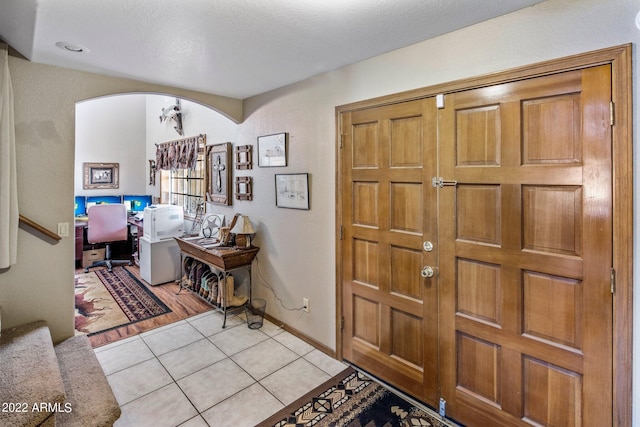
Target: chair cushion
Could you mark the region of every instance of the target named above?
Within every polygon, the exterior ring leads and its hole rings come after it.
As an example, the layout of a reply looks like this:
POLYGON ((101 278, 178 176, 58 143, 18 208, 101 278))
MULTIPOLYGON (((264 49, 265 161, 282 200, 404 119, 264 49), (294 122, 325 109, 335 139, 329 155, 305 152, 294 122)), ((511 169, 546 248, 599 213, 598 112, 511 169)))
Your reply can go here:
POLYGON ((127 240, 127 212, 124 204, 102 204, 93 206, 88 209, 88 216, 87 239, 88 243, 101 243, 127 240))

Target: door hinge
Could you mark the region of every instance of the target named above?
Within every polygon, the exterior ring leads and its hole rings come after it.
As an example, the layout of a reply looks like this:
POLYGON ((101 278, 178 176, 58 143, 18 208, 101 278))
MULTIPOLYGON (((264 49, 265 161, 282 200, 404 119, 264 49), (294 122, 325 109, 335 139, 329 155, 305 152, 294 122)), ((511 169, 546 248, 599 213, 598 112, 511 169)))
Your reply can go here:
POLYGON ((342 316, 340 322, 340 330, 343 331, 344 331, 344 326, 345 320, 344 316, 342 316))
POLYGON ((344 134, 340 134, 339 139, 339 148, 342 149, 343 147, 343 141, 345 137, 345 135, 344 134))
POLYGON ((442 109, 445 108, 445 103, 444 94, 440 94, 436 95, 436 106, 438 109, 442 109))
POLYGON ((343 240, 344 236, 344 227, 342 226, 340 226, 339 235, 339 240, 343 240))
POLYGON ((610 105, 610 125, 613 126, 614 126, 615 122, 615 106, 613 102, 611 100, 610 105))
POLYGON ((615 269, 611 267, 610 271, 610 277, 611 293, 615 295, 616 281, 615 269))
POLYGON ((436 188, 438 187, 442 188, 445 186, 455 186, 457 185, 457 181, 453 180, 445 180, 441 177, 433 177, 432 180, 432 187, 436 188))

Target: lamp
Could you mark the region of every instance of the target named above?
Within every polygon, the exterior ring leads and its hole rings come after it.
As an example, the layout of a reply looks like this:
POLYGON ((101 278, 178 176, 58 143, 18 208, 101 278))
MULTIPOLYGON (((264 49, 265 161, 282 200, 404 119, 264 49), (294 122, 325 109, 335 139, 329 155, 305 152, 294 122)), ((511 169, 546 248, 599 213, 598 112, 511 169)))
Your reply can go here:
POLYGON ((248 216, 242 215, 237 219, 236 223, 230 232, 236 235, 236 247, 243 247, 247 248, 251 246, 251 240, 250 235, 256 233, 250 221, 248 216))

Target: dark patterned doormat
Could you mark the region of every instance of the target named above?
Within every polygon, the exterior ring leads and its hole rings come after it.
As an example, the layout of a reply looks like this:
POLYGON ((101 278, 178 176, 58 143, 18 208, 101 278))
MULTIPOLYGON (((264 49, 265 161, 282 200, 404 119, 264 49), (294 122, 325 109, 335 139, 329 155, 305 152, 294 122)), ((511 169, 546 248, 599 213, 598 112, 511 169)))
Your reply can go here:
POLYGON ((88 334, 89 336, 128 324, 137 322, 171 312, 169 308, 157 297, 151 292, 128 270, 122 266, 117 266, 110 272, 105 268, 75 275, 75 324, 76 334, 88 334))
POLYGON ((309 426, 322 427, 337 427, 341 426, 358 427, 391 427, 428 426, 437 427, 453 425, 417 407, 353 368, 349 368, 343 372, 291 404, 261 423, 258 427, 305 427, 309 426))

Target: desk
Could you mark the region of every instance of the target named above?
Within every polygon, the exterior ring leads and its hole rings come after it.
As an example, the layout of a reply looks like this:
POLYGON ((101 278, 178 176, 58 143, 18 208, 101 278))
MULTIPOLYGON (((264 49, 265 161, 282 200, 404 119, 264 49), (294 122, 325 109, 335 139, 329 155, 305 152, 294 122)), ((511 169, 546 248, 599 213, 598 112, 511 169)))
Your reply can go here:
POLYGON ((83 256, 84 245, 85 235, 85 230, 88 224, 88 220, 83 218, 84 219, 75 218, 75 261, 77 262, 82 260, 83 256))
MULTIPOLYGON (((86 239, 86 235, 85 231, 88 225, 88 217, 76 217, 74 222, 75 228, 75 261, 77 262, 82 260, 83 256, 83 252, 85 249, 85 245, 89 245, 86 239)), ((129 230, 129 235, 132 236, 131 249, 131 256, 134 256, 139 246, 139 240, 143 233, 143 220, 136 221, 134 217, 132 216, 127 219, 129 230), (137 236, 133 236, 131 232, 131 227, 134 226, 138 228, 137 236)), ((139 264, 136 256, 135 258, 136 264, 139 264)), ((93 247, 97 245, 92 245, 93 247)))
MULTIPOLYGON (((229 272, 241 269, 247 269, 249 273, 249 282, 248 293, 249 303, 251 300, 251 265, 260 248, 253 246, 241 249, 218 247, 207 248, 196 243, 203 239, 199 237, 185 239, 176 237, 177 242, 181 252, 181 269, 184 270, 184 257, 188 256, 197 260, 207 265, 212 266, 221 273, 224 279, 229 272)), ((207 301, 224 312, 223 328, 226 328, 226 318, 228 309, 226 298, 226 292, 222 292, 222 304, 218 305, 208 300, 207 301)), ((179 283, 180 288, 178 293, 185 287, 182 281, 183 271, 179 283)))
POLYGON ((127 221, 129 228, 129 234, 132 238, 132 245, 131 252, 136 264, 139 265, 139 259, 136 254, 140 247, 140 238, 143 234, 143 220, 138 220, 133 216, 129 216, 127 221), (137 227, 137 232, 134 237, 131 231, 133 226, 137 227))

